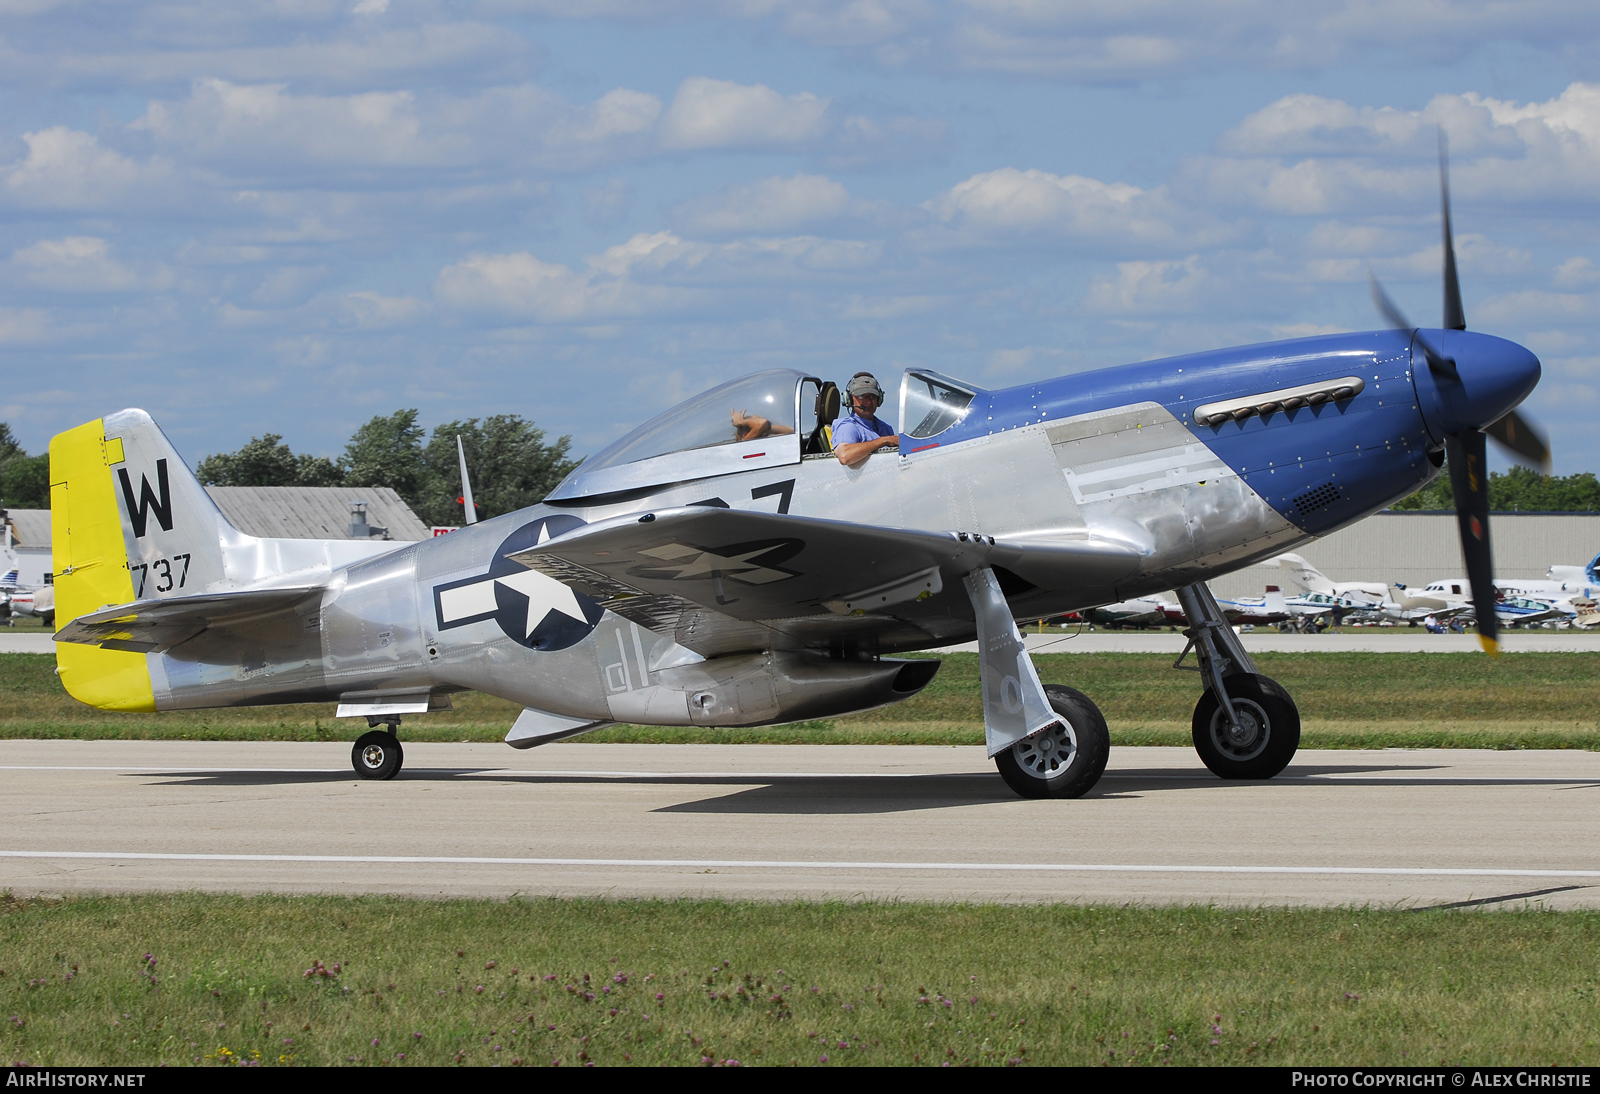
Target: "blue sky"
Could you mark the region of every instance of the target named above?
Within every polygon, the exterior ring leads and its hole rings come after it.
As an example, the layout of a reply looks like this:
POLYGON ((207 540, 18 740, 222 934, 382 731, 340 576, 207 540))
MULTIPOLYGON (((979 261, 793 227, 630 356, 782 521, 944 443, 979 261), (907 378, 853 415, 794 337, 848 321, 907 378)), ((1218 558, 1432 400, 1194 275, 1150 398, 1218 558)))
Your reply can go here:
POLYGON ((127 405, 149 409, 190 460, 278 432, 297 450, 332 456, 368 416, 416 405, 425 424, 504 411, 526 415, 586 454, 683 396, 752 369, 789 364, 832 378, 923 364, 991 387, 1177 353, 1378 324, 1365 287, 1369 265, 1415 322, 1440 321, 1435 126, 1450 131, 1458 247, 1468 326, 1523 342, 1543 359, 1546 376, 1526 408, 1551 430, 1558 473, 1600 469, 1600 226, 1600 8, 1574 2, 1138 0, 1118 6, 1046 0, 532 0, 445 4, 384 0, 189 3, 0 1, 0 414, 33 452, 57 431, 127 405))

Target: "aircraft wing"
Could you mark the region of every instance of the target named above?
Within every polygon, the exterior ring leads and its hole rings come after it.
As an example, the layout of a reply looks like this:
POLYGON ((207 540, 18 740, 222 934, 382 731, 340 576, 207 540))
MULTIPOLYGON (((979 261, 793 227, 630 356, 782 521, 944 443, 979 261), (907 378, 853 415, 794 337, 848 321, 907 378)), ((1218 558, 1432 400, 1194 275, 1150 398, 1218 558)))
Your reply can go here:
POLYGON ((236 591, 162 599, 148 599, 102 609, 70 621, 56 633, 53 640, 116 650, 145 653, 164 651, 220 622, 237 622, 291 609, 309 597, 321 594, 322 586, 300 586, 281 588, 236 591))
POLYGON ((595 522, 509 557, 599 600, 609 610, 657 631, 677 634, 677 641, 700 652, 729 649, 731 644, 826 645, 828 635, 859 633, 858 622, 936 614, 948 622, 954 615, 970 631, 971 607, 960 578, 980 566, 1002 566, 1036 585, 1076 579, 1086 585, 1116 580, 1137 566, 1138 556, 1127 545, 1081 536, 1016 542, 959 532, 925 532, 782 514, 687 506, 595 522), (790 637, 760 634, 775 627, 790 637))

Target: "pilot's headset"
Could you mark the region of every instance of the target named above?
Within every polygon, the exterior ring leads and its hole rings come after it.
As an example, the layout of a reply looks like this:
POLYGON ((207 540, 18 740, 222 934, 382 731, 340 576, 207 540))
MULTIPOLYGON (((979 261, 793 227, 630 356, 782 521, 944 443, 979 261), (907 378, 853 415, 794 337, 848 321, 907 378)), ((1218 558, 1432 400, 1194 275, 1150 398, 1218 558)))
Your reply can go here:
POLYGON ((858 372, 852 378, 847 386, 847 393, 850 399, 850 407, 854 411, 856 397, 860 395, 872 394, 878 398, 878 409, 882 410, 884 399, 884 393, 875 377, 870 372, 858 372))

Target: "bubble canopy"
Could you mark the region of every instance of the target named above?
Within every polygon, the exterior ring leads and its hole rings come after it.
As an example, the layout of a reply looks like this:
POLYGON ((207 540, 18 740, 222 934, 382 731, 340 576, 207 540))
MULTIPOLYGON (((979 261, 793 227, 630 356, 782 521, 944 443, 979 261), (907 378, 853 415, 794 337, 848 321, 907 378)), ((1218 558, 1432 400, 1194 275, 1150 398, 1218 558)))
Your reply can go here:
POLYGON ((546 500, 555 501, 609 494, 800 461, 800 438, 797 433, 799 389, 808 376, 798 370, 772 369, 742 377, 706 391, 653 418, 581 464, 546 500))

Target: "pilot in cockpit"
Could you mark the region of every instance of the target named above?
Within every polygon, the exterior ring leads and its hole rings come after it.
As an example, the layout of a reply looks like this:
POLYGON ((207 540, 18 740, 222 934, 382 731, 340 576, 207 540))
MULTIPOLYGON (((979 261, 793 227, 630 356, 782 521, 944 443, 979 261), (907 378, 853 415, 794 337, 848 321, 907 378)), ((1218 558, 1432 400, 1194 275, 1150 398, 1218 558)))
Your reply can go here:
POLYGON ((882 448, 896 446, 898 438, 894 428, 875 415, 885 396, 873 374, 859 371, 848 383, 847 392, 851 402, 851 412, 837 419, 831 427, 834 451, 840 462, 848 466, 855 466, 863 462, 874 452, 882 448))

